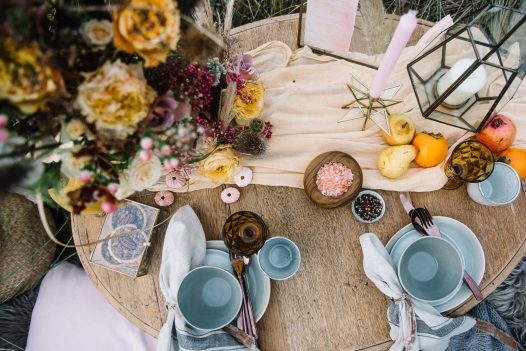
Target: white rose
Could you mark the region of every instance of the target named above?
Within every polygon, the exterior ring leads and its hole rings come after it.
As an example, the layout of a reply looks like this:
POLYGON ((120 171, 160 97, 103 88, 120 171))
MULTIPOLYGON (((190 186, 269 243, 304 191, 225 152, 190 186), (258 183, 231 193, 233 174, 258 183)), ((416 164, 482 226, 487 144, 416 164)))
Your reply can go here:
POLYGON ((131 188, 136 191, 141 191, 145 189, 154 185, 158 181, 161 176, 162 172, 162 166, 160 161, 158 157, 152 156, 150 160, 145 161, 137 157, 133 160, 129 169, 129 176, 128 181, 131 188))
POLYGON ((115 196, 118 200, 122 200, 132 195, 135 191, 130 187, 129 182, 129 177, 128 172, 126 169, 124 172, 119 175, 119 186, 118 190, 115 194, 115 196))

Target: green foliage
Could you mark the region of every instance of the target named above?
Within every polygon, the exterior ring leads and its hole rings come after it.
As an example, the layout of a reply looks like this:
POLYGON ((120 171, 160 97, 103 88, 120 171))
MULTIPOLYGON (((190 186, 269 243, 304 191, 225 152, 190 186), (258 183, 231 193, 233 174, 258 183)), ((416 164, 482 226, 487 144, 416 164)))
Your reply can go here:
POLYGON ((17 6, 15 7, 8 7, 5 13, 6 17, 11 28, 16 28, 17 34, 23 37, 28 38, 31 33, 32 23, 25 8, 21 6, 17 6))
POLYGON ((45 201, 49 204, 55 205, 53 201, 49 197, 48 193, 48 189, 52 188, 58 191, 61 187, 61 175, 60 171, 61 167, 61 162, 51 162, 53 163, 44 164, 44 171, 38 182, 33 185, 33 190, 37 192, 42 194, 45 201))

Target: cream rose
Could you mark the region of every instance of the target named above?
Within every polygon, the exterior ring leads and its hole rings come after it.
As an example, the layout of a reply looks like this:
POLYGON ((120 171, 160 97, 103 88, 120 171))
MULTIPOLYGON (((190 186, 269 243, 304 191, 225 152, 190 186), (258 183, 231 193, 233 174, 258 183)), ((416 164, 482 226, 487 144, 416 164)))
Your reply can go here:
POLYGON ((160 161, 158 157, 152 156, 150 160, 146 161, 138 157, 133 160, 129 169, 129 176, 128 181, 130 188, 136 191, 141 191, 145 189, 154 185, 158 181, 161 176, 162 172, 162 166, 160 161))
POLYGON ((209 156, 207 158, 200 162, 200 173, 204 176, 217 183, 225 183, 231 181, 232 177, 238 173, 241 169, 240 161, 237 153, 228 145, 221 145, 209 156))
POLYGON ((113 63, 107 62, 98 70, 90 75, 79 87, 76 103, 88 122, 94 123, 97 130, 108 137, 123 139, 134 132, 137 125, 148 115, 149 107, 156 97, 155 91, 147 85, 140 65, 127 65, 118 60, 113 63))

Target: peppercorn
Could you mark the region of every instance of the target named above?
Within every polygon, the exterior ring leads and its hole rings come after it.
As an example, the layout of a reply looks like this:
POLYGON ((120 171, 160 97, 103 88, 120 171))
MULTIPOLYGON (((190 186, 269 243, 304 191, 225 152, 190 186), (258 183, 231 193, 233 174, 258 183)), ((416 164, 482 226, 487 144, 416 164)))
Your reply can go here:
POLYGON ((361 194, 354 202, 354 209, 356 214, 365 221, 371 221, 377 218, 381 215, 383 209, 383 205, 381 201, 376 196, 369 194, 361 194))

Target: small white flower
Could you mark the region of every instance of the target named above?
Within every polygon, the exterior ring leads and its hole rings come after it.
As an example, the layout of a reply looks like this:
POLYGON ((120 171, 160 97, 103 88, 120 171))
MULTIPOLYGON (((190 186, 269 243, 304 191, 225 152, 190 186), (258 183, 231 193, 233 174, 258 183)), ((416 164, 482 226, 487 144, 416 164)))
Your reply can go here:
POLYGON ((84 134, 87 130, 85 123, 78 119, 72 119, 72 120, 68 122, 65 129, 70 138, 74 140, 77 139, 84 134))
POLYGON ((85 41, 89 44, 99 46, 106 45, 110 43, 113 37, 113 31, 111 22, 105 20, 101 20, 93 19, 83 23, 80 29, 81 34, 85 41))
POLYGON ((128 181, 131 188, 136 191, 141 191, 145 189, 154 185, 158 181, 161 176, 162 172, 162 166, 160 161, 158 157, 153 156, 148 160, 142 160, 141 158, 137 157, 133 160, 129 169, 129 177, 128 181))

